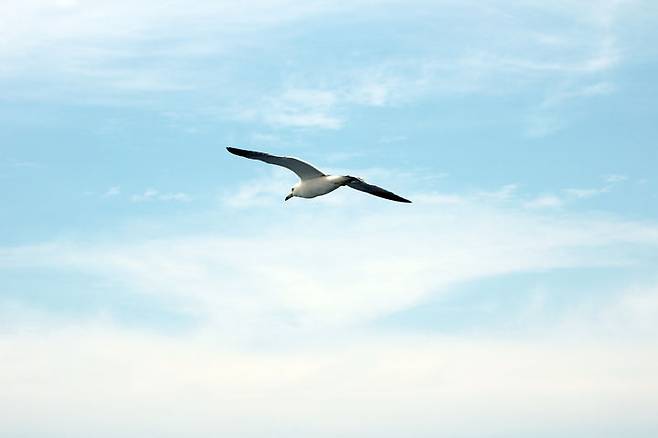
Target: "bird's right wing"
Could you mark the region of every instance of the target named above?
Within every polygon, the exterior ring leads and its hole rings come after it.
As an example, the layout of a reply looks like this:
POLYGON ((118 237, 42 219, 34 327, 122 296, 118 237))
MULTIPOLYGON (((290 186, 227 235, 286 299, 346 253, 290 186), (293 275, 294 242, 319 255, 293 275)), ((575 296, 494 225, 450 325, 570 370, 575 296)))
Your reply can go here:
POLYGON ((367 183, 359 178, 353 177, 352 176, 352 180, 346 184, 348 186, 354 189, 364 192, 386 199, 399 202, 407 203, 411 203, 411 201, 407 199, 401 197, 395 194, 380 187, 373 185, 367 183))
POLYGON ((227 147, 227 150, 231 153, 246 158, 258 160, 287 168, 297 174, 301 180, 310 179, 326 175, 324 173, 307 163, 296 158, 276 156, 261 152, 252 151, 231 147, 227 147))

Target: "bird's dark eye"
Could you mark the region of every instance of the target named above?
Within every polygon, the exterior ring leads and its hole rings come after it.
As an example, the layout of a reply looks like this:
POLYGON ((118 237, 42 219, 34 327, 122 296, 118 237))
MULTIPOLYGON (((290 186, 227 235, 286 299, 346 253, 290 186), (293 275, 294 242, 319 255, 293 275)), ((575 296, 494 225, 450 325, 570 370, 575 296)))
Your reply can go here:
POLYGON ((294 191, 294 188, 292 188, 291 191, 294 191))

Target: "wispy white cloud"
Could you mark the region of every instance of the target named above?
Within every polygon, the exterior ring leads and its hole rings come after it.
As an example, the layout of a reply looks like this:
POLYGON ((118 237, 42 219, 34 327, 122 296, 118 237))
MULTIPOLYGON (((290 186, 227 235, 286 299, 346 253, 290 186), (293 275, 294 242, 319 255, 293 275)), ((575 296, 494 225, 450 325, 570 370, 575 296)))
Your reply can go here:
POLYGON ((524 132, 528 138, 542 138, 559 131, 566 125, 563 119, 551 113, 540 112, 538 113, 533 113, 526 118, 525 121, 526 126, 524 132))
POLYGON ((614 92, 616 88, 611 82, 599 82, 593 84, 574 86, 559 86, 557 91, 550 90, 544 100, 526 117, 526 136, 533 138, 540 138, 545 137, 563 129, 568 125, 562 113, 564 107, 575 101, 608 95, 614 92))
POLYGON ((181 192, 162 193, 157 190, 152 188, 147 188, 143 193, 139 194, 133 194, 130 198, 132 202, 166 201, 188 202, 192 200, 191 196, 185 193, 181 192))
POLYGON ((120 195, 121 194, 121 190, 120 186, 113 186, 109 188, 108 188, 106 192, 102 195, 105 197, 115 197, 120 195))
POLYGON ((553 194, 541 195, 525 203, 526 207, 535 208, 544 208, 548 207, 553 208, 560 207, 577 200, 584 200, 592 198, 612 192, 616 185, 628 179, 622 175, 608 175, 604 177, 605 185, 599 187, 583 188, 568 188, 561 190, 561 194, 553 194))
MULTIPOLYGON (((606 95, 617 87, 606 74, 622 61, 619 38, 615 32, 630 2, 606 1, 584 6, 582 2, 568 1, 545 5, 534 2, 499 2, 480 9, 465 9, 452 2, 441 2, 442 12, 456 23, 465 23, 447 33, 454 41, 466 38, 465 45, 453 44, 438 48, 433 44, 414 46, 413 54, 390 52, 373 60, 354 57, 352 61, 323 64, 322 70, 301 62, 276 74, 272 82, 256 84, 240 79, 253 65, 237 65, 231 54, 252 47, 268 46, 272 29, 290 28, 305 35, 318 27, 309 25, 320 17, 369 15, 371 3, 358 1, 346 6, 324 1, 301 2, 297 0, 258 0, 245 9, 226 1, 197 3, 193 9, 179 0, 162 5, 151 0, 138 3, 97 0, 90 2, 32 0, 8 3, 0 7, 0 16, 7 17, 0 33, 5 43, 0 49, 2 78, 30 78, 30 87, 11 86, 13 98, 48 99, 54 93, 57 97, 126 105, 138 103, 156 107, 151 98, 161 99, 169 93, 188 93, 206 101, 204 105, 195 105, 195 112, 227 118, 241 118, 275 127, 338 129, 347 123, 348 109, 354 106, 377 107, 404 104, 445 94, 483 93, 487 94, 518 93, 532 86, 547 91, 542 104, 554 109, 578 98, 606 95), (482 36, 461 32, 462 28, 473 28, 502 19, 512 39, 484 31, 482 36), (557 17, 556 24, 524 25, 524 19, 509 21, 509 17, 533 16, 538 13, 557 17), (225 60, 209 67, 208 60, 225 60)), ((543 109, 527 119, 529 136, 546 136, 566 125, 559 112, 543 109)), ((393 1, 385 2, 387 14, 407 13, 409 5, 393 1)))
MULTIPOLYGON (((325 1, 263 0, 251 2, 248 9, 229 1, 200 1, 190 8, 187 3, 177 0, 165 3, 149 0, 139 2, 96 0, 82 2, 72 1, 28 0, 3 2, 0 6, 1 25, 0 30, 0 79, 30 79, 31 89, 40 84, 44 86, 33 91, 16 86, 9 97, 37 99, 102 100, 111 98, 113 93, 120 93, 124 104, 134 103, 134 97, 144 93, 198 90, 202 75, 196 65, 201 60, 219 56, 253 44, 253 36, 264 30, 342 8, 325 1)), ((215 83, 215 78, 223 72, 214 71, 213 79, 203 78, 204 92, 215 83)))
POLYGON ((572 188, 566 189, 565 188, 564 192, 568 197, 580 199, 585 199, 594 197, 609 191, 607 187, 601 188, 579 189, 572 188))
POLYGON ((59 244, 3 250, 0 265, 48 266, 122 280, 131 289, 167 297, 180 305, 181 298, 198 315, 220 325, 232 325, 237 320, 266 322, 280 328, 303 327, 308 328, 359 324, 417 304, 431 296, 443 294, 455 285, 480 278, 522 272, 584 266, 620 266, 640 260, 658 246, 658 228, 652 225, 609 218, 561 215, 557 217, 515 209, 508 203, 497 207, 498 198, 486 201, 480 195, 470 199, 419 199, 413 211, 393 210, 391 206, 355 193, 353 197, 343 197, 353 211, 373 209, 373 213, 354 216, 347 220, 333 208, 319 204, 288 203, 280 218, 270 217, 259 226, 255 225, 249 237, 238 238, 219 235, 202 235, 141 242, 132 239, 124 244, 59 244), (312 214, 302 214, 310 205, 312 214))
POLYGON ((331 91, 308 89, 288 89, 280 94, 267 97, 256 107, 244 108, 238 111, 239 118, 250 120, 257 120, 273 126, 300 128, 339 129, 343 123, 341 119, 333 114, 336 108, 336 95, 331 91))
POLYGON ((32 169, 39 168, 43 167, 43 164, 33 161, 22 161, 18 160, 20 161, 11 161, 9 165, 14 168, 23 169, 32 169))
POLYGON ((236 188, 230 188, 221 194, 221 200, 223 204, 232 208, 239 208, 271 205, 283 201, 290 188, 295 182, 295 176, 291 174, 288 170, 273 169, 268 177, 259 177, 245 182, 236 188))
POLYGON ((527 118, 527 134, 532 137, 544 137, 565 127, 563 118, 555 109, 572 101, 611 94, 617 89, 611 81, 602 81, 576 86, 564 87, 564 83, 587 82, 589 77, 609 71, 618 63, 619 57, 605 49, 606 54, 596 54, 575 63, 569 63, 534 60, 530 54, 515 58, 487 53, 465 54, 455 59, 437 59, 431 56, 411 59, 389 59, 372 66, 353 68, 345 72, 334 72, 333 76, 323 76, 319 81, 327 85, 322 92, 331 96, 331 104, 326 104, 325 99, 317 99, 316 107, 300 104, 290 106, 291 100, 285 93, 269 99, 281 103, 269 107, 263 119, 270 123, 277 122, 294 126, 314 123, 319 127, 337 129, 345 122, 336 114, 352 105, 375 107, 402 105, 422 99, 430 99, 442 95, 467 94, 516 94, 534 87, 546 90, 547 96, 527 118), (309 114, 297 123, 297 117, 299 110, 309 114), (510 81, 511 76, 517 80, 510 81))
POLYGON ((610 174, 605 176, 605 180, 607 183, 614 184, 626 181, 629 179, 626 175, 616 174, 610 174))
POLYGON ((175 193, 164 193, 158 196, 158 199, 162 201, 169 201, 188 202, 192 200, 191 196, 185 193, 181 192, 177 192, 175 193))
POLYGON ((150 188, 145 190, 142 194, 135 194, 131 196, 131 200, 134 202, 142 202, 156 199, 156 198, 159 194, 160 193, 156 190, 150 188))
POLYGON ((477 197, 481 198, 485 200, 497 200, 501 201, 510 200, 514 196, 518 189, 518 184, 506 184, 499 189, 494 191, 478 192, 477 197))
POLYGON ((391 136, 382 136, 379 140, 380 143, 388 144, 391 143, 397 143, 407 141, 408 137, 404 135, 395 135, 391 136))
POLYGON ((39 162, 27 160, 22 160, 10 159, 6 160, 0 161, 0 170, 5 170, 5 169, 14 171, 21 170, 33 170, 43 168, 45 165, 39 162))
POLYGON ((576 199, 586 199, 609 193, 615 189, 618 184, 628 179, 626 176, 613 174, 614 175, 607 175, 603 178, 606 184, 600 187, 592 188, 570 188, 563 190, 563 191, 567 198, 576 199))
MULTIPOLYGON (((309 101, 295 102, 287 92, 267 98, 271 104, 252 109, 255 113, 264 112, 262 119, 268 123, 295 126, 317 125, 322 128, 339 129, 345 122, 337 114, 353 105, 371 107, 403 105, 422 99, 430 99, 441 95, 496 94, 517 94, 534 86, 547 90, 547 97, 537 105, 541 111, 535 111, 527 118, 528 134, 532 137, 543 137, 561 129, 564 124, 559 114, 550 110, 574 100, 608 95, 615 91, 615 85, 608 80, 566 89, 561 83, 585 81, 592 75, 610 70, 617 64, 617 56, 595 56, 573 64, 521 58, 513 59, 487 53, 483 54, 466 54, 456 59, 437 59, 431 56, 411 59, 389 59, 372 66, 352 68, 346 71, 321 76, 318 82, 329 84, 321 91, 307 94, 309 101), (327 102, 326 96, 331 96, 331 102, 327 102), (557 86, 558 92, 549 91, 557 86), (510 81, 510 77, 514 77, 517 81, 510 81)), ((299 87, 312 86, 312 82, 304 81, 299 87)))
POLYGON ((548 194, 549 195, 542 195, 535 198, 526 202, 525 206, 529 208, 557 208, 563 206, 563 200, 556 196, 548 194))
POLYGON ((608 95, 615 91, 615 86, 608 82, 599 82, 592 84, 583 86, 579 88, 571 89, 565 89, 551 94, 542 102, 541 107, 546 108, 555 107, 574 99, 608 95))

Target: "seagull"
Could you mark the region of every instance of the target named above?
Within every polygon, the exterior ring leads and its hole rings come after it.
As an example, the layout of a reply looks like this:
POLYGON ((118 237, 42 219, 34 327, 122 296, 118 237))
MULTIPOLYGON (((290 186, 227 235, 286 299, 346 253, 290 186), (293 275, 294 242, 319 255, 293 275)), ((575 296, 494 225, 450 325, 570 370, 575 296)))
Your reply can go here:
POLYGON ((245 158, 259 160, 268 163, 284 167, 294 172, 301 180, 293 186, 289 194, 285 198, 285 202, 293 197, 314 198, 331 192, 342 186, 346 186, 389 200, 406 203, 412 202, 380 187, 366 183, 363 179, 352 176, 327 175, 311 165, 297 158, 271 155, 266 153, 241 149, 233 147, 227 147, 228 152, 245 158))

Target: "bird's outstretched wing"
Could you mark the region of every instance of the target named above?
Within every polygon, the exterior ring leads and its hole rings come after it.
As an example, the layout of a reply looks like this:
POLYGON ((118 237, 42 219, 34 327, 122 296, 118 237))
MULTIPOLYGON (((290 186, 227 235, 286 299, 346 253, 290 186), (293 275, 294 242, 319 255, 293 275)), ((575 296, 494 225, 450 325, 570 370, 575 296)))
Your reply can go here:
POLYGON ((346 185, 354 189, 374 195, 383 198, 394 201, 406 203, 411 203, 411 201, 407 199, 401 197, 395 194, 380 187, 373 185, 369 184, 358 178, 352 177, 353 179, 349 182, 346 185))
POLYGON ((325 174, 309 164, 296 158, 276 156, 261 152, 252 151, 231 147, 227 147, 227 150, 231 153, 246 158, 258 160, 287 168, 297 174, 301 180, 311 179, 318 177, 325 176, 325 174))

